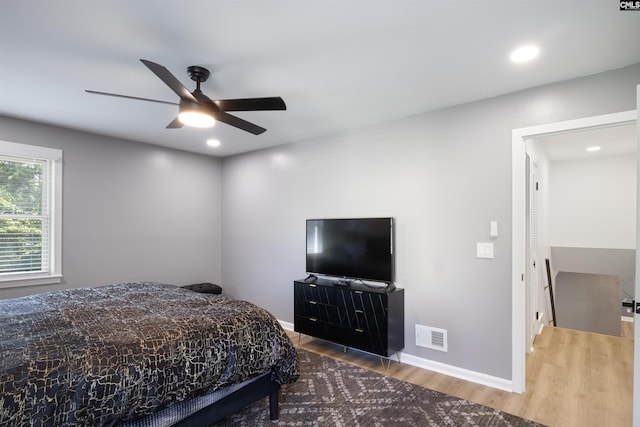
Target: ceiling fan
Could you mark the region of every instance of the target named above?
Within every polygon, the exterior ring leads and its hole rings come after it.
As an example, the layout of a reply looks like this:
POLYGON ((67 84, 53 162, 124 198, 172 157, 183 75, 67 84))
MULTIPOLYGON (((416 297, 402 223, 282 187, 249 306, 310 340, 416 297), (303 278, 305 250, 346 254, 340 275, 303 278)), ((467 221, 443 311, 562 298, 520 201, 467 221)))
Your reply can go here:
POLYGON ((286 110, 286 105, 281 97, 248 98, 242 99, 212 100, 201 92, 200 84, 208 79, 210 72, 206 68, 198 66, 188 66, 187 71, 190 78, 196 82, 196 88, 192 93, 179 82, 168 69, 161 65, 144 59, 139 60, 180 97, 179 103, 90 90, 85 90, 87 93, 160 103, 179 106, 179 116, 165 127, 171 129, 179 128, 185 125, 199 127, 211 127, 217 120, 256 135, 263 133, 266 129, 233 115, 229 114, 228 111, 251 111, 286 110))

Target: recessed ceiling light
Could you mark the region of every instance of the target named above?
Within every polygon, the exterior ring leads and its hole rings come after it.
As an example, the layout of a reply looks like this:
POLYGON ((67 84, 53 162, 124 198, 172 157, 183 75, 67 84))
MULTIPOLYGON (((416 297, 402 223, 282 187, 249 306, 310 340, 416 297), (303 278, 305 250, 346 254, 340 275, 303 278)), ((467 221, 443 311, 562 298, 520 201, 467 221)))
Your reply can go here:
POLYGON ((525 62, 529 61, 537 57, 539 53, 539 49, 537 46, 529 45, 518 48, 512 52, 510 57, 511 61, 518 63, 525 62))
POLYGON ((206 141, 208 146, 212 147, 216 147, 220 146, 221 142, 217 139, 209 139, 206 141))
POLYGON ((599 146, 591 146, 586 148, 586 151, 591 152, 595 152, 600 150, 602 148, 599 146))

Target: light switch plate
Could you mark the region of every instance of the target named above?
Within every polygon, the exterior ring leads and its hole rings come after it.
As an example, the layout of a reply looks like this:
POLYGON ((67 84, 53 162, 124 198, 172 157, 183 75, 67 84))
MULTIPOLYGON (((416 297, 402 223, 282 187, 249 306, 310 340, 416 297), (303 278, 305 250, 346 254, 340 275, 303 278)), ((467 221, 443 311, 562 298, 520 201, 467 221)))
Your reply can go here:
POLYGON ((498 222, 496 221, 490 221, 490 237, 495 238, 499 237, 498 236, 498 222))
POLYGON ((480 258, 494 258, 494 244, 491 242, 477 242, 477 257, 480 258))

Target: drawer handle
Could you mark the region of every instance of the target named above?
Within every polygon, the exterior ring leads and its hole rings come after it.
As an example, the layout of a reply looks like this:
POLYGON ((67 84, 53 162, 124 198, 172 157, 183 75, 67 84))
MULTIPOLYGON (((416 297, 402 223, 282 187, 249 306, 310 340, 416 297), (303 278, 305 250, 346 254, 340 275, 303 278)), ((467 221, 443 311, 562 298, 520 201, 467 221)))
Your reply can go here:
POLYGON ((361 310, 356 309, 355 312, 360 314, 365 313, 363 312, 365 311, 361 310))
POLYGON ((310 304, 314 304, 314 305, 318 303, 315 301, 309 301, 310 304))
POLYGON ((365 331, 362 329, 355 329, 356 332, 362 333, 365 331))

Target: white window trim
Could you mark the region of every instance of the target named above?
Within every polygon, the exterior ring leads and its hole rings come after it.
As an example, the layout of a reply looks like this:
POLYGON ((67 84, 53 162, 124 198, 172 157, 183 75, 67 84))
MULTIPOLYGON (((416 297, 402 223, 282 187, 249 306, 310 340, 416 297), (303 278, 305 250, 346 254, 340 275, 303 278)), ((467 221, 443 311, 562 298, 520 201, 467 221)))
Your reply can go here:
POLYGON ((62 264, 61 260, 62 248, 62 150, 50 148, 4 141, 0 141, 0 153, 7 155, 52 161, 51 166, 51 200, 52 229, 50 235, 51 244, 50 273, 20 273, 0 275, 0 289, 61 283, 62 279, 62 264))

